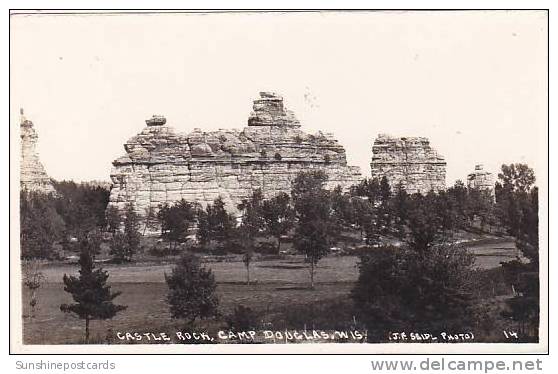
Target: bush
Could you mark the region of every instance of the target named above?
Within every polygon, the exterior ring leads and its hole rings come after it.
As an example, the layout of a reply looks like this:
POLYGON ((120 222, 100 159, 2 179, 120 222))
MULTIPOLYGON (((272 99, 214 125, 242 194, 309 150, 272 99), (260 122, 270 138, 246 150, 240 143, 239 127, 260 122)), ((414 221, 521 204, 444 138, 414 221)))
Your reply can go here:
POLYGON ((277 247, 277 246, 272 243, 266 242, 261 242, 256 246, 255 251, 256 253, 270 255, 274 255, 278 254, 277 247))
POLYGON ((189 247, 189 251, 193 253, 201 253, 206 254, 210 252, 210 250, 208 246, 206 245, 197 244, 189 247))
POLYGON ((241 254, 246 253, 243 246, 239 239, 235 238, 218 244, 211 250, 211 253, 215 255, 237 254, 241 254))
POLYGON ((361 317, 368 328, 371 341, 385 341, 389 331, 419 330, 437 333, 444 331, 468 331, 473 323, 473 293, 475 286, 473 282, 473 270, 474 257, 464 248, 458 246, 441 245, 430 247, 426 253, 407 249, 379 248, 362 257, 359 266, 359 278, 352 292, 352 297, 361 317))
POLYGON ((292 305, 280 309, 278 314, 272 317, 272 324, 278 329, 300 329, 339 330, 351 330, 357 328, 361 328, 361 326, 355 326, 353 318, 354 314, 354 307, 352 301, 344 299, 338 300, 324 300, 308 304, 298 305, 292 305))
POLYGON ((183 248, 179 246, 174 246, 170 249, 169 246, 164 245, 161 243, 157 243, 148 249, 148 254, 155 257, 159 257, 174 256, 182 252, 183 248))
POLYGON ((227 255, 228 251, 227 253, 226 249, 224 245, 217 245, 210 250, 210 254, 212 255, 219 256, 223 256, 227 255))
POLYGON ((257 321, 258 317, 257 313, 250 308, 240 305, 235 307, 234 311, 226 317, 227 326, 229 330, 238 331, 244 331, 255 330, 258 324, 257 321))

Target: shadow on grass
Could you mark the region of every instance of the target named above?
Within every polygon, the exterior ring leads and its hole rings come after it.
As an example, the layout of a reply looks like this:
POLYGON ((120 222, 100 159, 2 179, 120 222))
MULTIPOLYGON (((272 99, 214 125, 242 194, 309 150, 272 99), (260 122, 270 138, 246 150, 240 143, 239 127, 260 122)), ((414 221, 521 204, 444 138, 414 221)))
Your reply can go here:
POLYGON ((309 267, 306 265, 258 265, 258 268, 264 268, 277 269, 294 270, 299 269, 303 269, 309 267))
POLYGON ((312 289, 308 286, 286 286, 284 287, 276 287, 275 290, 280 291, 288 291, 297 290, 310 291, 314 291, 314 289, 312 289))

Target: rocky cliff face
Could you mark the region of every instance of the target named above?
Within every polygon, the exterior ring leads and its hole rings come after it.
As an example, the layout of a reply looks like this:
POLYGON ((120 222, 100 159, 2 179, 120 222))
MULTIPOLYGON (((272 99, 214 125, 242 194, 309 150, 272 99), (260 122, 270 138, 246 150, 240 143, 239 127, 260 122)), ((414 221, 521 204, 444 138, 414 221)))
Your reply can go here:
POLYGON ((292 181, 301 170, 322 169, 329 175, 328 189, 338 185, 347 188, 361 179, 360 168, 347 166, 344 148, 329 134, 320 133, 312 135, 303 132, 293 113, 285 109, 282 97, 272 93, 262 92, 253 105, 253 111, 248 120, 248 126, 241 130, 224 130, 205 132, 197 128, 188 134, 177 133, 167 125, 164 117, 156 116, 146 121, 147 126, 137 135, 128 140, 124 146, 126 155, 114 161, 111 177, 113 183, 110 196, 110 205, 123 209, 127 203, 133 203, 139 214, 145 214, 147 207, 157 208, 161 203, 171 203, 181 199, 206 205, 221 195, 230 210, 234 211, 241 199, 249 197, 254 189, 261 188, 265 196, 270 197, 280 192, 289 192, 292 181))
POLYGON ((20 175, 20 185, 22 190, 44 193, 54 193, 55 191, 51 181, 39 159, 36 149, 36 145, 38 140, 38 136, 34 128, 33 123, 25 118, 23 114, 23 110, 21 110, 20 132, 21 142, 20 175))
POLYGON ((382 178, 386 176, 393 191, 401 183, 407 192, 412 194, 418 192, 424 194, 432 190, 437 191, 445 189, 446 161, 432 148, 428 139, 423 137, 405 137, 397 138, 382 134, 377 137, 372 148, 373 154, 371 164, 372 177, 382 178))
POLYGON ((495 182, 494 181, 494 177, 492 173, 485 171, 482 164, 475 165, 475 170, 467 176, 467 186, 470 188, 474 188, 484 190, 488 190, 493 191, 495 182))

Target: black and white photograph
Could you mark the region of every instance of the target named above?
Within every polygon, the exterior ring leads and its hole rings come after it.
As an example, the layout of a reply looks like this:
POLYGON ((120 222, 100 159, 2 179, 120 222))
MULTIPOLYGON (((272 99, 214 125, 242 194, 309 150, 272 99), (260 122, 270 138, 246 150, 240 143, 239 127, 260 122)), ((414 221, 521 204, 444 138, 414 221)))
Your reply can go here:
POLYGON ((162 11, 10 11, 10 345, 13 352, 28 353, 416 353, 545 353, 548 349, 548 10, 162 11))

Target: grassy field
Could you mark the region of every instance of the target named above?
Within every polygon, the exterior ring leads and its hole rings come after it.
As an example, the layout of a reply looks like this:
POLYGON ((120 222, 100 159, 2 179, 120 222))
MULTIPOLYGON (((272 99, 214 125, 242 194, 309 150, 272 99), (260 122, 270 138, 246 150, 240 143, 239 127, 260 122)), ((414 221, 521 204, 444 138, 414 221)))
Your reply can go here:
MULTIPOLYGON (((349 294, 358 276, 357 256, 330 256, 320 261, 316 275, 316 290, 308 290, 309 271, 301 256, 290 255, 283 258, 257 258, 251 265, 251 285, 245 285, 246 270, 239 256, 231 256, 219 262, 212 258, 206 258, 205 265, 213 270, 217 281, 221 314, 226 315, 237 305, 247 306, 259 312, 263 322, 273 319, 272 315, 280 310, 308 305, 318 305, 328 303, 350 303, 349 294)), ((170 271, 172 264, 160 261, 156 263, 143 262, 126 265, 102 265, 110 274, 109 282, 114 290, 123 292, 115 301, 129 307, 110 321, 92 321, 92 335, 96 341, 105 341, 106 337, 117 331, 141 332, 166 331, 180 331, 180 324, 170 318, 165 298, 167 289, 163 274, 170 271)), ((77 273, 77 264, 45 264, 42 270, 46 279, 45 285, 38 291, 38 306, 34 318, 30 318, 28 309, 29 295, 23 291, 24 339, 25 344, 66 344, 79 343, 83 335, 83 321, 60 311, 60 304, 72 302, 71 296, 63 291, 62 275, 77 273)), ((512 241, 499 240, 493 241, 483 241, 470 245, 471 251, 476 255, 478 267, 486 269, 498 266, 500 262, 517 257, 517 251, 512 241)))
MULTIPOLYGON (((271 313, 277 308, 289 305, 311 304, 326 300, 338 300, 347 297, 357 276, 356 257, 332 257, 324 259, 320 264, 316 277, 317 285, 314 291, 307 289, 309 272, 301 256, 290 256, 284 260, 256 261, 251 266, 251 285, 245 285, 246 269, 241 261, 209 263, 205 265, 211 267, 217 279, 221 313, 228 314, 237 305, 248 306, 257 311, 271 313)), ((129 307, 110 321, 93 321, 92 330, 103 339, 110 328, 114 331, 142 331, 157 326, 172 331, 179 327, 177 323, 171 320, 165 298, 167 287, 164 281, 164 273, 170 271, 171 265, 134 264, 125 266, 108 265, 104 267, 110 274, 109 280, 113 290, 123 292, 115 301, 129 307)), ((24 318, 24 342, 28 344, 50 343, 48 344, 78 343, 83 334, 83 321, 60 312, 60 304, 72 302, 71 296, 63 291, 62 277, 64 273, 74 274, 77 270, 76 266, 64 265, 45 267, 46 285, 38 291, 39 305, 34 318, 24 318)), ((28 315, 28 296, 24 291, 24 315, 28 315)))

